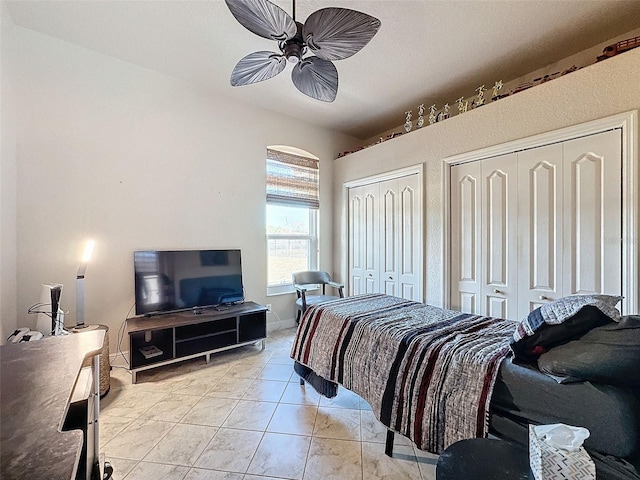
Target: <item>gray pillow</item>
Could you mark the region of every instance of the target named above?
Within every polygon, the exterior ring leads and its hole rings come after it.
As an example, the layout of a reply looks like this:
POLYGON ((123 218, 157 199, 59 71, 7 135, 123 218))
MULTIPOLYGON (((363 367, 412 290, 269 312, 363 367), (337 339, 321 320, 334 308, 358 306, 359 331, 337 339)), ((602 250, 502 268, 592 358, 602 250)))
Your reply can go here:
POLYGON ((589 381, 617 385, 640 385, 640 315, 622 317, 619 323, 612 323, 595 328, 578 339, 556 347, 541 355, 538 360, 538 366, 541 371, 555 378, 562 383, 567 383, 571 381, 589 381))

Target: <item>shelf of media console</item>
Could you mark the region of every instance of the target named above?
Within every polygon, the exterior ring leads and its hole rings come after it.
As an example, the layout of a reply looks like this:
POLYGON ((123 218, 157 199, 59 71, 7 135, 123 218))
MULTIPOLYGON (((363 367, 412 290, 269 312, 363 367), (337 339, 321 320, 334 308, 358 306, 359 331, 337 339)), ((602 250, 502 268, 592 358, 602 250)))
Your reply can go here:
POLYGON ((202 356, 209 363, 211 354, 260 342, 263 349, 266 336, 266 307, 251 301, 218 309, 203 309, 146 317, 135 317, 127 320, 129 335, 129 360, 132 383, 136 383, 138 372, 202 356))

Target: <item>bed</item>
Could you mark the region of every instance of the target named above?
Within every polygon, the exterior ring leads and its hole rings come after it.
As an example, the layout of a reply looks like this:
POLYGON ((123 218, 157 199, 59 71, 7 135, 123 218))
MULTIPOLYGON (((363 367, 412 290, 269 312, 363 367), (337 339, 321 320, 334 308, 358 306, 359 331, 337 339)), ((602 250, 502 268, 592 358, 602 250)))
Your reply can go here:
MULTIPOLYGON (((562 423, 587 427, 592 434, 584 444, 595 462, 599 478, 640 479, 640 365, 624 364, 621 384, 591 381, 539 371, 538 361, 600 330, 619 327, 619 312, 613 307, 620 298, 611 297, 603 304, 598 297, 585 305, 574 305, 576 297, 533 312, 528 321, 518 322, 457 312, 384 295, 373 294, 352 297, 313 307, 302 318, 291 350, 295 370, 321 394, 330 397, 337 393, 338 384, 353 391, 369 402, 375 415, 388 429, 387 453, 391 455, 393 432, 407 436, 421 449, 437 454, 459 439, 492 435, 527 444, 527 424, 562 423)), ((620 332, 627 338, 636 336, 640 330, 640 317, 631 329, 620 332)), ((640 352, 632 343, 626 354, 640 352)), ((573 360, 575 348, 568 353, 573 360)))

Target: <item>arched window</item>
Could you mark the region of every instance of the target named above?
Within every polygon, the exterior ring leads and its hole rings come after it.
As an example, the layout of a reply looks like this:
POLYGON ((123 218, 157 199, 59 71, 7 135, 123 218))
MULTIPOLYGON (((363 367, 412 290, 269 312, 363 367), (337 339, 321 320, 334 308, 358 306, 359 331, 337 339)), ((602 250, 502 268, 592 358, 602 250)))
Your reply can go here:
POLYGON ((317 269, 318 257, 319 162, 317 157, 295 148, 278 146, 267 148, 266 173, 266 222, 268 265, 267 294, 293 292, 292 281, 292 272, 317 269))

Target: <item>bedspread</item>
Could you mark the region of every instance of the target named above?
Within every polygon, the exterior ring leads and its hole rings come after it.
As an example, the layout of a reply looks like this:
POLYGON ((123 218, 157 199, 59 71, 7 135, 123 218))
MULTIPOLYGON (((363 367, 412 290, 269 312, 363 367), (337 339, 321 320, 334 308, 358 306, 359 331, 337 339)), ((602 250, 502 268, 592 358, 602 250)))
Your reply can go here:
POLYGON ((325 379, 340 384, 368 401, 376 417, 388 428, 408 437, 421 449, 438 453, 460 439, 486 436, 488 429, 488 414, 490 398, 500 364, 509 352, 509 342, 517 322, 461 313, 381 294, 367 294, 334 301, 308 309, 301 320, 292 348, 292 358, 325 379))

